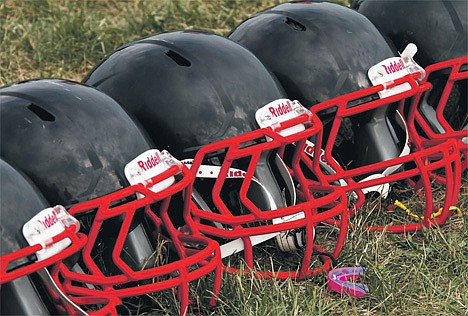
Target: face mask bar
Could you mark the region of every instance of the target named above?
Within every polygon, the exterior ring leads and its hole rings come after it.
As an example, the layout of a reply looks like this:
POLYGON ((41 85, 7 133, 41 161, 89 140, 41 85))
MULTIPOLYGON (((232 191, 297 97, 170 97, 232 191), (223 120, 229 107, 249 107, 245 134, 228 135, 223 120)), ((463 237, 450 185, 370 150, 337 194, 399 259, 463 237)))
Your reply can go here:
MULTIPOLYGON (((442 85, 435 91, 435 85, 428 91, 417 94, 414 99, 414 104, 407 113, 402 111, 407 116, 408 126, 414 136, 412 140, 414 144, 417 148, 423 148, 428 144, 442 142, 448 139, 457 139, 459 148, 463 155, 462 170, 468 169, 468 121, 461 122, 460 130, 458 130, 450 124, 444 114, 449 102, 453 102, 451 96, 455 89, 457 83, 465 84, 465 90, 467 89, 468 81, 468 56, 449 60, 431 65, 426 68, 427 75, 422 82, 423 85, 435 78, 437 80, 443 80, 442 84, 435 81, 435 84, 442 85), (428 104, 428 100, 429 96, 436 96, 436 100, 431 100, 432 105, 428 104)), ((466 99, 459 101, 460 105, 467 108, 466 99)))
POLYGON ((274 156, 283 152, 288 145, 295 144, 288 167, 296 172, 296 186, 305 186, 306 178, 302 173, 300 167, 302 157, 301 152, 305 149, 307 139, 317 134, 322 128, 320 120, 310 113, 301 115, 290 120, 224 140, 204 146, 197 152, 190 169, 195 176, 204 172, 207 163, 213 164, 213 156, 218 162, 216 168, 217 176, 208 182, 197 179, 192 187, 199 192, 207 192, 197 199, 203 198, 209 209, 193 203, 191 213, 195 226, 204 234, 220 241, 224 257, 243 251, 243 259, 248 268, 242 272, 238 267, 224 267, 227 271, 235 273, 246 273, 253 272, 256 277, 285 279, 290 278, 299 279, 312 276, 325 270, 329 270, 333 260, 338 257, 346 236, 348 222, 346 193, 340 188, 316 185, 314 193, 306 192, 307 200, 299 204, 278 208, 274 202, 260 203, 271 199, 264 196, 271 190, 271 184, 259 181, 256 176, 262 156, 269 153, 274 156), (299 267, 293 271, 265 271, 255 265, 258 258, 254 260, 254 245, 279 236, 289 235, 301 236, 304 254, 299 267), (327 226, 336 232, 333 249, 329 255, 324 255, 324 249, 317 245, 317 227, 323 222, 332 218, 340 222, 340 228, 327 226), (303 123, 307 128, 294 134, 283 136, 279 132, 303 123), (240 182, 236 190, 230 190, 229 184, 232 179, 232 171, 242 169, 241 175, 235 179, 240 182), (321 267, 310 268, 312 255, 318 253, 323 263, 321 267), (229 192, 235 192, 234 201, 230 197, 229 192), (264 189, 258 189, 260 183, 264 189))
MULTIPOLYGON (((367 199, 366 190, 371 187, 380 188, 387 185, 389 190, 395 191, 396 183, 410 185, 413 193, 421 199, 425 205, 419 223, 405 223, 405 219, 398 222, 391 222, 380 225, 373 225, 366 227, 371 230, 385 230, 391 232, 413 231, 436 224, 443 224, 450 213, 450 207, 456 203, 460 186, 460 158, 457 145, 455 140, 448 140, 432 146, 426 144, 421 148, 414 148, 408 153, 395 158, 348 169, 337 162, 332 154, 337 137, 341 122, 346 118, 356 115, 362 115, 367 112, 385 106, 389 107, 396 103, 402 108, 409 105, 404 101, 410 101, 416 94, 426 91, 430 87, 427 83, 419 85, 417 81, 420 73, 406 75, 388 83, 375 86, 342 96, 313 106, 310 111, 319 116, 321 111, 329 113, 331 108, 335 114, 326 144, 322 145, 323 135, 321 131, 315 142, 315 147, 320 148, 324 145, 324 150, 320 155, 320 159, 303 159, 306 163, 307 169, 317 170, 318 165, 325 164, 335 172, 329 173, 316 173, 317 179, 309 179, 308 186, 302 187, 311 189, 318 183, 328 183, 340 186, 348 192, 350 197, 355 202, 350 207, 350 215, 354 215, 358 209, 364 205, 367 199), (408 83, 411 89, 379 99, 371 97, 384 89, 390 89, 396 86, 408 83), (445 189, 445 195, 443 204, 440 209, 434 202, 439 200, 433 195, 441 185, 445 189), (434 213, 440 213, 438 217, 434 218, 434 213), (358 100, 362 101, 357 105, 353 105, 358 100), (443 173, 443 182, 440 178, 443 173)), ((388 197, 381 196, 382 201, 392 201, 393 195, 391 191, 388 197)), ((410 129, 408 134, 410 142, 415 138, 414 131, 410 129)), ((396 111, 395 118, 401 115, 396 111)), ((305 193, 301 190, 299 197, 305 193)), ((307 152, 302 154, 307 157, 307 152)))
MULTIPOLYGON (((174 226, 170 217, 171 212, 179 212, 180 216, 187 217, 191 194, 187 188, 191 181, 190 171, 183 165, 173 165, 163 172, 143 183, 133 185, 107 195, 74 206, 68 210, 70 214, 84 221, 91 220, 87 234, 88 240, 81 253, 81 257, 76 265, 70 268, 63 262, 54 265, 49 271, 58 288, 75 304, 79 306, 89 314, 120 314, 125 306, 125 300, 137 296, 144 296, 154 293, 175 288, 181 305, 180 314, 184 315, 188 312, 189 298, 189 283, 214 271, 214 282, 210 304, 214 305, 220 288, 222 271, 219 244, 203 236, 188 222, 182 230, 174 226), (154 263, 137 272, 121 259, 124 253, 124 243, 135 215, 142 210, 145 214, 149 224, 156 233, 153 239, 165 246, 167 251, 177 258, 165 261, 153 261, 148 257, 148 262, 154 263), (109 274, 100 264, 95 252, 100 247, 98 238, 103 224, 119 217, 119 226, 114 227, 115 237, 115 244, 112 251, 112 259, 119 273, 113 272, 109 274), (150 190, 154 186, 168 179, 177 179, 173 184, 157 192, 150 190), (182 209, 172 208, 171 201, 179 193, 184 200, 182 209)), ((70 306, 65 305, 63 312, 70 314, 78 313, 70 306)), ((52 297, 60 304, 60 297, 51 290, 52 297)))
POLYGON ((76 253, 81 249, 82 249, 87 241, 87 237, 83 233, 77 232, 77 228, 75 224, 72 224, 64 229, 63 231, 50 239, 45 243, 40 242, 18 250, 14 252, 6 254, 0 257, 0 284, 4 284, 13 280, 32 273, 58 262, 76 253), (34 257, 37 252, 45 250, 51 246, 65 240, 68 239, 71 243, 68 247, 56 254, 42 260, 38 260, 12 269, 8 268, 14 266, 16 261, 29 258, 34 257))

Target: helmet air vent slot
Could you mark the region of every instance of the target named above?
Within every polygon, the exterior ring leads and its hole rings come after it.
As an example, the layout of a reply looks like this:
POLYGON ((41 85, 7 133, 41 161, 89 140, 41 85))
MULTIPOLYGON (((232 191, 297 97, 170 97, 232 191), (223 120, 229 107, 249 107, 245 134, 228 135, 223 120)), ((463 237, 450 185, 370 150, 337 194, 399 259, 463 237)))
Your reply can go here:
POLYGON ((300 23, 295 20, 288 17, 286 17, 284 21, 285 23, 293 29, 297 31, 305 31, 306 29, 306 27, 300 23))
POLYGON ((171 50, 170 50, 166 52, 166 55, 169 57, 180 66, 186 67, 190 67, 191 65, 190 61, 178 53, 171 50))
POLYGON ((39 106, 35 104, 32 103, 27 106, 27 107, 30 111, 37 115, 42 121, 46 121, 51 122, 55 121, 55 116, 46 110, 39 106))

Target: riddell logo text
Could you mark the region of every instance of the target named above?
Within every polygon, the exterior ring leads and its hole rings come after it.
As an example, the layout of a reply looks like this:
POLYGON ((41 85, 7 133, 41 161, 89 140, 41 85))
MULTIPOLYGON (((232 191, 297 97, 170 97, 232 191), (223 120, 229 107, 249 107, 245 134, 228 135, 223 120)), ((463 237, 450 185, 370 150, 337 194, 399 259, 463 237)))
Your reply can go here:
POLYGON ((246 172, 239 170, 235 170, 237 171, 230 170, 228 174, 228 178, 245 177, 246 173, 246 172))
POLYGON ((49 228, 58 222, 58 220, 56 215, 54 212, 49 214, 43 219, 45 220, 37 220, 47 229, 49 228))
POLYGON ((150 155, 152 156, 148 157, 146 161, 138 161, 138 166, 144 170, 145 171, 152 168, 156 166, 161 162, 161 158, 157 155, 150 155))
POLYGON ((384 68, 387 74, 389 74, 397 72, 403 70, 405 67, 402 60, 397 61, 399 62, 395 61, 391 63, 387 66, 386 65, 382 65, 384 68))
POLYGON ((291 103, 288 101, 287 100, 286 104, 282 103, 280 104, 276 107, 269 107, 269 109, 270 113, 274 115, 276 117, 284 115, 292 111, 293 110, 292 107, 291 103))
MULTIPOLYGON (((313 157, 314 155, 314 151, 315 147, 314 145, 306 144, 305 149, 304 147, 304 152, 308 154, 309 156, 313 157)), ((324 163, 328 165, 328 164, 325 157, 324 152, 322 149, 320 155, 320 160, 324 163)))

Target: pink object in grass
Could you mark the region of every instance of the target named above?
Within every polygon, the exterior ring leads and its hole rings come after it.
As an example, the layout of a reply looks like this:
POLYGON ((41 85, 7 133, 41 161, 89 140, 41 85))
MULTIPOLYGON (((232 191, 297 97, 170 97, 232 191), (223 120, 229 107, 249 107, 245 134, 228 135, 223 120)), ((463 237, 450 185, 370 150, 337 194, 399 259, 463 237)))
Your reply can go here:
POLYGON ((364 268, 360 267, 345 267, 331 270, 328 275, 328 291, 334 291, 341 294, 346 294, 358 298, 365 296, 369 290, 367 285, 360 283, 355 282, 359 276, 364 274, 364 268))

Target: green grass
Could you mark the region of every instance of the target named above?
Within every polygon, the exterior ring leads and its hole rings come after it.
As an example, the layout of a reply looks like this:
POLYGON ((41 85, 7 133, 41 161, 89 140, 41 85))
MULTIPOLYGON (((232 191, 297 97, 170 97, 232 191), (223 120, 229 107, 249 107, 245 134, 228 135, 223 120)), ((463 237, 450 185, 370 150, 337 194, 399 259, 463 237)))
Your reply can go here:
MULTIPOLYGON (((215 308, 209 308, 204 302, 201 294, 194 295, 191 313, 211 315, 468 315, 468 237, 467 218, 468 201, 467 177, 465 173, 458 206, 463 210, 463 217, 450 217, 445 225, 417 233, 395 234, 369 232, 362 228, 365 214, 360 212, 354 219, 338 266, 365 266, 367 270, 364 280, 371 290, 366 298, 357 299, 330 293, 326 289, 326 280, 323 276, 299 282, 295 281, 258 280, 249 276, 225 275, 218 304, 215 308)), ((117 1, 110 0, 78 1, 0 0, 0 86, 23 80, 42 77, 59 77, 81 81, 85 74, 102 58, 124 43, 159 32, 184 29, 194 29, 210 31, 225 36, 233 27, 252 14, 283 1, 275 0, 254 0, 208 1, 201 0, 117 1)), ((178 310, 173 295, 163 298, 157 312, 171 314, 178 310)), ((208 289, 206 279, 197 284, 200 290, 208 289)))
POLYGON ((0 57, 0 84, 3 85, 17 81, 38 77, 63 77, 80 81, 87 72, 102 58, 124 43, 159 32, 186 29, 193 29, 211 31, 224 36, 236 25, 252 13, 280 2, 275 0, 245 1, 238 0, 226 1, 187 1, 183 0, 167 1, 131 1, 127 2, 110 0, 92 1, 65 1, 49 0, 11 1, 0 1, 1 30, 0 57))
POLYGON ((367 297, 358 299, 327 292, 324 277, 320 276, 312 280, 302 281, 289 281, 260 280, 246 276, 225 276, 218 308, 213 311, 213 315, 464 315, 468 313, 468 295, 466 281, 468 277, 467 244, 468 231, 465 223, 466 218, 451 218, 445 226, 417 233, 393 234, 370 232, 363 230, 359 222, 360 215, 352 220, 358 225, 350 231, 347 244, 340 258, 339 266, 353 266, 358 265, 366 267, 366 274, 362 280, 369 286, 370 292, 367 297))

